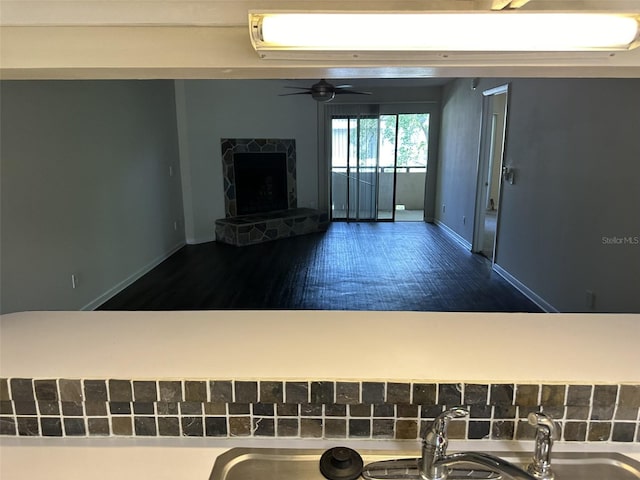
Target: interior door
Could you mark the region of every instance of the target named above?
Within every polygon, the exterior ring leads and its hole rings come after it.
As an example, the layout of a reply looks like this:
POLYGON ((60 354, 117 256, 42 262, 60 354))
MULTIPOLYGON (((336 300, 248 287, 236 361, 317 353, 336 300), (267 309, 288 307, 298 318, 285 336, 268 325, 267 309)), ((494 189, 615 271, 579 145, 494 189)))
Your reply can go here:
POLYGON ((495 263, 498 234, 504 152, 507 120, 508 85, 483 92, 483 111, 481 127, 480 152, 478 170, 478 178, 476 198, 473 251, 482 254, 495 263))

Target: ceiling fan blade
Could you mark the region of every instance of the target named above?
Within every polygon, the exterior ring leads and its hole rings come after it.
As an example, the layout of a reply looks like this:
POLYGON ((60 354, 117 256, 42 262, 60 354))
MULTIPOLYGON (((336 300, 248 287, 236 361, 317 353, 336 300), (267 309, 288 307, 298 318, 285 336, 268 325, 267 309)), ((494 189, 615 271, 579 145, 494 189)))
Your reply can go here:
POLYGON ((337 89, 353 88, 353 85, 347 84, 341 84, 343 85, 338 85, 333 88, 337 89))
POLYGON ((372 92, 368 92, 358 91, 353 90, 341 89, 342 90, 337 90, 336 89, 335 94, 348 94, 367 95, 372 95, 372 92))
POLYGON ((298 89, 311 91, 311 88, 307 87, 291 86, 285 86, 282 88, 294 89, 298 89))
POLYGON ((307 94, 310 95, 313 93, 310 91, 306 91, 302 92, 296 92, 283 94, 279 94, 279 96, 283 96, 298 95, 303 95, 307 94))

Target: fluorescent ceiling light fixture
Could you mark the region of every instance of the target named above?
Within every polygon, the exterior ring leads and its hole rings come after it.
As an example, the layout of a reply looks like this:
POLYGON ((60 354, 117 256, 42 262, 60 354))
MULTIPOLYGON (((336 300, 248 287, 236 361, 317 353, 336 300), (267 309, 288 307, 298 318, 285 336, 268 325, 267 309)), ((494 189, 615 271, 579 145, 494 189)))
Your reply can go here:
POLYGON ((585 13, 528 13, 516 12, 439 13, 249 13, 251 41, 257 51, 297 50, 302 51, 548 51, 627 50, 636 46, 639 35, 639 17, 634 15, 585 13))

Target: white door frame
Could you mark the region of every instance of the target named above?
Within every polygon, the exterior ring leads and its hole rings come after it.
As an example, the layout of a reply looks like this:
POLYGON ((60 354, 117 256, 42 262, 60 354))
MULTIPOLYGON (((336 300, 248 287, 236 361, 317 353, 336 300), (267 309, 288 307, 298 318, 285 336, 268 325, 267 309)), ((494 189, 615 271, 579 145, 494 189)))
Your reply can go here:
MULTIPOLYGON (((510 84, 504 84, 482 92, 483 96, 477 174, 473 240, 472 245, 472 251, 477 253, 482 250, 483 243, 486 201, 486 188, 485 183, 489 173, 488 171, 491 160, 489 156, 493 150, 491 129, 493 114, 493 109, 489 108, 492 96, 505 94, 505 116, 499 168, 503 171, 505 153, 508 119, 510 84)), ((501 174, 497 202, 498 207, 496 223, 496 231, 493 248, 493 254, 491 260, 493 265, 496 257, 498 242, 497 243, 500 220, 500 204, 503 186, 503 178, 501 174)))

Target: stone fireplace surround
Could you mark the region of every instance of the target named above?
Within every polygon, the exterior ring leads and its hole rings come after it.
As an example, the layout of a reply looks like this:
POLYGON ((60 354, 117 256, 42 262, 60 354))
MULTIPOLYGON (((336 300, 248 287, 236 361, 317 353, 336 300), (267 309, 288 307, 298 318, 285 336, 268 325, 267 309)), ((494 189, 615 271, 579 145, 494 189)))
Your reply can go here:
POLYGON ((216 241, 237 246, 244 246, 283 238, 326 230, 328 226, 328 214, 319 210, 297 207, 296 152, 294 139, 231 139, 221 138, 225 209, 225 218, 216 220, 215 225, 216 241), (234 156, 238 153, 272 153, 274 152, 286 153, 286 165, 288 201, 288 209, 242 215, 238 215, 236 176, 234 166, 234 156))

